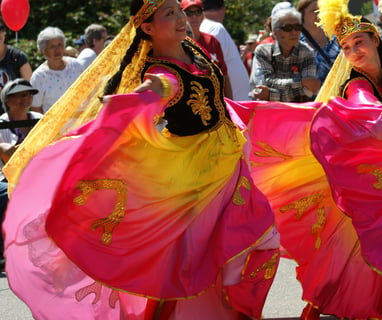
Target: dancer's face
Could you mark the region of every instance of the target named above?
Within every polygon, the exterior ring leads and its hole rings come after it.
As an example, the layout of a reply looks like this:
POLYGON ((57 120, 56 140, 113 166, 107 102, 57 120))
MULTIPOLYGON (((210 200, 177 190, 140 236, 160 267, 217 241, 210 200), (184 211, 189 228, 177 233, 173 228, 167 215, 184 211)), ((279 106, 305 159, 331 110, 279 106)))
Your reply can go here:
POLYGON ((177 0, 167 0, 155 11, 152 22, 144 23, 142 24, 142 28, 145 32, 151 36, 153 42, 159 42, 163 43, 175 41, 180 41, 184 39, 186 35, 186 24, 187 20, 186 16, 177 0))
POLYGON ((378 52, 377 48, 380 41, 376 35, 364 32, 358 32, 360 33, 355 33, 349 36, 344 40, 342 41, 341 46, 343 50, 345 56, 350 63, 361 70, 365 70, 369 69, 369 67, 374 65, 376 61, 380 61, 378 52))

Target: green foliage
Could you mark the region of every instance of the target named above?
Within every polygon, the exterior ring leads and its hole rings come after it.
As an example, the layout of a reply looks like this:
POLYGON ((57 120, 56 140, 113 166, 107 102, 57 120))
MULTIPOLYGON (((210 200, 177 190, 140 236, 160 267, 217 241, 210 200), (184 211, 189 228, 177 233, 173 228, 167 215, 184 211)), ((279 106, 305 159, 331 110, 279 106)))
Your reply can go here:
POLYGON ((277 0, 226 0, 226 13, 224 21, 224 25, 231 34, 232 38, 237 39, 240 43, 244 43, 249 33, 250 34, 257 34, 259 30, 264 29, 263 25, 265 20, 270 14, 275 3, 280 2, 277 0))
MULTIPOLYGON (((79 37, 87 26, 92 23, 97 23, 105 26, 110 34, 117 34, 123 25, 128 21, 130 6, 132 0, 85 0, 81 1, 75 0, 53 0, 49 1, 43 0, 34 0, 30 2, 30 14, 27 22, 23 29, 18 32, 19 41, 15 44, 15 37, 14 32, 8 32, 7 36, 8 42, 24 51, 28 56, 33 69, 35 69, 44 59, 37 49, 35 41, 39 32, 47 26, 56 26, 63 30, 67 38, 67 45, 72 45, 73 40, 79 37)), ((240 43, 244 43, 249 33, 256 33, 263 28, 264 21, 270 14, 272 8, 279 0, 226 0, 226 13, 224 24, 234 39, 237 39, 240 43)))

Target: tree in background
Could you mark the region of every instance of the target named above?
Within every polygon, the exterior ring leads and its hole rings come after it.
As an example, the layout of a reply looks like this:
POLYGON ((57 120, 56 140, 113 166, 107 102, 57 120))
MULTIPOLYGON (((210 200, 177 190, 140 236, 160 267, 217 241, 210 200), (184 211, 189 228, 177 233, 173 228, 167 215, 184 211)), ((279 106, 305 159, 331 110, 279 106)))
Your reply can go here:
MULTIPOLYGON (((68 45, 71 45, 73 40, 79 37, 87 26, 92 23, 97 23, 105 26, 110 34, 117 34, 123 25, 128 21, 129 15, 129 8, 132 0, 89 0, 85 1, 71 0, 54 0, 50 1, 42 0, 34 0, 30 2, 30 14, 27 22, 23 29, 18 32, 19 42, 16 44, 10 30, 7 38, 10 43, 26 52, 29 58, 33 69, 37 67, 44 59, 37 49, 35 41, 39 32, 47 26, 56 26, 63 30, 68 40, 68 45)), ((237 41, 243 44, 249 33, 256 33, 263 28, 264 19, 269 16, 273 6, 279 0, 226 0, 226 13, 224 24, 234 39, 239 40, 237 41)))

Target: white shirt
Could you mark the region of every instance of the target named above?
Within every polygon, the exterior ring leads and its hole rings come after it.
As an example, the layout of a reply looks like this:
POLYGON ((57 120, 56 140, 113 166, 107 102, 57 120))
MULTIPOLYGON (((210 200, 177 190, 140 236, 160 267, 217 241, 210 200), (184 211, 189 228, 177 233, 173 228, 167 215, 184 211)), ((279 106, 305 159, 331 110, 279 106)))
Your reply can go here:
POLYGON ((40 91, 33 97, 32 107, 38 107, 42 106, 43 113, 46 113, 49 109, 65 92, 84 70, 83 66, 78 62, 76 58, 68 57, 64 56, 66 63, 65 69, 61 70, 51 70, 48 66, 46 62, 40 65, 32 74, 30 82, 33 87, 40 91))
POLYGON ((223 53, 225 62, 227 66, 228 74, 231 84, 233 95, 233 99, 237 101, 249 100, 248 95, 249 89, 249 76, 241 59, 238 49, 227 30, 225 28, 221 23, 214 21, 205 18, 202 23, 200 27, 200 31, 210 34, 214 36, 219 40, 223 53))
POLYGON ((78 56, 77 59, 83 67, 85 69, 94 61, 97 56, 96 52, 92 49, 90 48, 86 48, 82 50, 78 56))

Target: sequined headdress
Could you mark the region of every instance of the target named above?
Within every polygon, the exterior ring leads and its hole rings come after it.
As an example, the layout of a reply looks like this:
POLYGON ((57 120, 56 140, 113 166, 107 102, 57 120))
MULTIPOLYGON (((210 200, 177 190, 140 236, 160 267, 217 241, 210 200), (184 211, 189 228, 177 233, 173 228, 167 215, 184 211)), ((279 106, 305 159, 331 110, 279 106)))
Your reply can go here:
POLYGON ((318 0, 317 5, 318 3, 319 10, 318 15, 319 21, 318 25, 322 27, 325 32, 330 39, 335 34, 340 44, 350 35, 354 33, 361 32, 372 32, 380 35, 377 29, 372 23, 362 22, 360 16, 355 16, 351 15, 348 11, 348 4, 349 0, 318 0))
POLYGON ((165 0, 144 0, 144 4, 135 16, 133 20, 133 21, 135 28, 138 28, 142 23, 144 21, 154 13, 157 9, 165 0))

